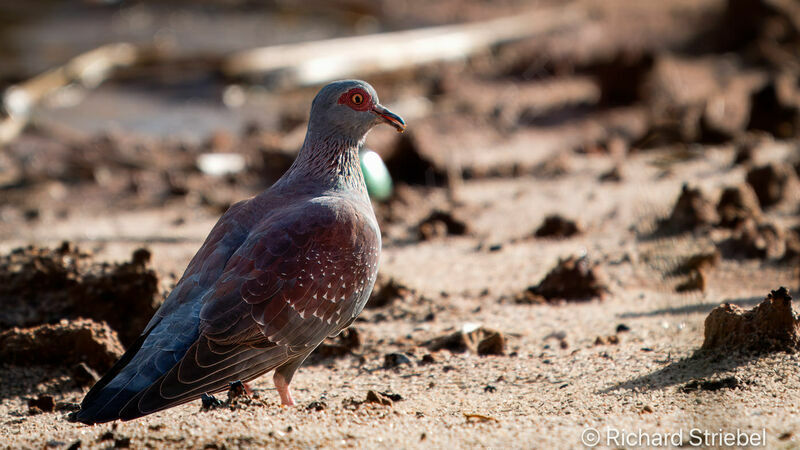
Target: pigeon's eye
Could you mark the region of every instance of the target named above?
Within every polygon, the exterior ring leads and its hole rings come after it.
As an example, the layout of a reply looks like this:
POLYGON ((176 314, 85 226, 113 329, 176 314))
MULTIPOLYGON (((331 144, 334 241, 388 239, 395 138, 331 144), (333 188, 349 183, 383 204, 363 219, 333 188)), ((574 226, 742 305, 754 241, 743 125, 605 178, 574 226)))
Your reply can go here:
POLYGON ((367 92, 359 88, 354 88, 340 95, 338 103, 345 105, 356 111, 365 111, 369 109, 371 105, 371 98, 367 92))

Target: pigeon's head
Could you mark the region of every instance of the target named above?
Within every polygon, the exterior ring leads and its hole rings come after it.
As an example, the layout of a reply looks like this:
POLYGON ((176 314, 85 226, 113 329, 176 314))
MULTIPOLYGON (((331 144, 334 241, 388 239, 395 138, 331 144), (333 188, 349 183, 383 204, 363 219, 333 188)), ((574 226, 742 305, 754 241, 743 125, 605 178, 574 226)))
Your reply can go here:
POLYGON ((394 127, 399 133, 405 129, 405 123, 403 119, 380 104, 374 88, 364 81, 356 80, 345 80, 331 83, 321 89, 313 101, 311 109, 310 127, 318 132, 333 132, 360 141, 368 131, 377 124, 386 123, 394 127))

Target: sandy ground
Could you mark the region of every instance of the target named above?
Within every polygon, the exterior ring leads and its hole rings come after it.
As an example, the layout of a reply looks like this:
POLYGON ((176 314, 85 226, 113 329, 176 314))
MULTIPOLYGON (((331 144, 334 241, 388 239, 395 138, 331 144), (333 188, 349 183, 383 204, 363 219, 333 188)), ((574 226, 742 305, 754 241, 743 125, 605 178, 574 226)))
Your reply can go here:
MULTIPOLYGON (((715 358, 691 358, 701 343, 706 312, 724 300, 750 307, 778 285, 794 286, 797 280, 790 267, 765 267, 755 262, 725 262, 713 272, 705 293, 674 294, 672 279, 665 279, 658 263, 689 254, 701 244, 689 237, 640 241, 631 229, 647 223, 646 212, 669 209, 684 180, 700 180, 709 193, 743 176, 730 166, 733 149, 710 149, 708 157, 681 164, 680 171, 641 188, 640 180, 652 177, 658 152, 628 158, 629 179, 620 184, 587 183, 605 170, 607 156, 576 159, 574 172, 557 180, 522 179, 466 182, 457 192, 464 209, 474 213, 475 236, 385 247, 380 271, 417 291, 413 299, 382 309, 367 310, 355 327, 366 337, 360 357, 352 356, 302 368, 294 382, 298 407, 280 407, 267 375, 253 384, 264 404, 203 412, 198 401, 128 423, 88 426, 66 422, 64 412, 28 415, 26 399, 38 392, 54 394, 56 401, 78 402, 84 392, 70 387, 57 372, 3 368, 2 443, 10 448, 52 446, 61 448, 79 440, 84 447, 108 447, 115 441, 101 439, 111 429, 116 439, 130 438, 132 447, 358 447, 445 448, 472 446, 533 448, 581 447, 581 434, 588 428, 621 430, 666 433, 691 430, 765 432, 770 447, 792 447, 800 422, 797 407, 797 355, 780 354, 752 357, 720 354, 715 358), (508 297, 540 279, 560 256, 583 252, 601 261, 611 291, 603 300, 559 305, 517 305, 508 297), (472 322, 504 332, 508 338, 507 356, 482 356, 435 351, 433 365, 417 365, 427 351, 418 344, 472 322), (550 212, 580 219, 586 233, 564 241, 528 240, 490 253, 475 250, 481 241, 504 242, 530 232, 550 212), (740 380, 739 388, 685 393, 680 389, 690 381, 731 377, 740 380), (369 390, 396 392, 404 398, 390 406, 368 404, 348 406, 348 399, 363 400, 369 390), (383 355, 397 350, 410 353, 413 364, 384 370, 383 355), (596 337, 614 335, 619 324, 625 324, 631 331, 618 333, 620 343, 595 345, 596 337), (328 404, 322 411, 306 409, 313 400, 328 404), (417 311, 434 311, 434 320, 422 321, 417 311), (491 419, 467 419, 467 414, 478 414, 491 419), (383 311, 384 322, 375 319, 383 311)), ((110 260, 127 258, 131 249, 150 236, 182 236, 183 243, 150 243, 159 275, 176 271, 186 263, 215 219, 210 214, 175 228, 170 213, 156 211, 85 217, 52 226, 34 226, 1 243, 4 250, 29 242, 45 243, 66 239, 95 248, 98 257, 110 260), (123 242, 102 243, 111 233, 123 242)))

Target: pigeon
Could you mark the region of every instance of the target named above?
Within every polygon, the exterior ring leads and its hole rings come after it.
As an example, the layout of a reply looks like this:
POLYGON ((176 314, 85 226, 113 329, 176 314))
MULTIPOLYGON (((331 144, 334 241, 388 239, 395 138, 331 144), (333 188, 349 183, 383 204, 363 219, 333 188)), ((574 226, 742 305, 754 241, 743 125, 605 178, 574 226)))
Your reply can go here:
POLYGON ((381 248, 381 236, 359 164, 358 152, 371 128, 383 122, 403 132, 405 121, 380 104, 374 88, 361 80, 343 80, 326 85, 313 100, 305 140, 293 164, 277 182, 257 196, 234 204, 222 215, 168 297, 127 352, 88 392, 73 419, 88 424, 134 419, 224 390, 234 382, 248 382, 274 369, 273 380, 283 406, 295 405, 289 386, 295 371, 323 340, 338 334, 352 323, 365 306, 376 279, 381 248))

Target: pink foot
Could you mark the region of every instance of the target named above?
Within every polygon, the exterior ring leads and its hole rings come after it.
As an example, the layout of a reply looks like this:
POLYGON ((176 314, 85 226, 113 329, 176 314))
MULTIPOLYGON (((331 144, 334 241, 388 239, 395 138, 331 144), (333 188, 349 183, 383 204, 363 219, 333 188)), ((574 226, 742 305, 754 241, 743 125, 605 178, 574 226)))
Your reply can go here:
POLYGON ((280 374, 276 372, 273 377, 274 384, 280 396, 282 406, 294 406, 295 404, 293 399, 289 388, 289 384, 284 377, 280 374))

